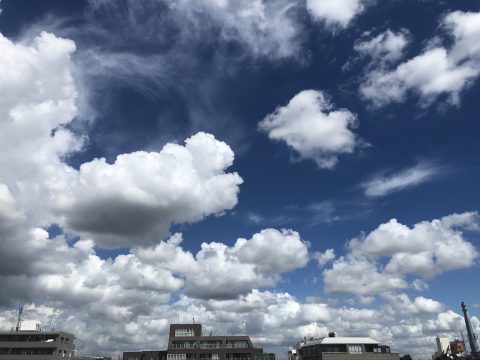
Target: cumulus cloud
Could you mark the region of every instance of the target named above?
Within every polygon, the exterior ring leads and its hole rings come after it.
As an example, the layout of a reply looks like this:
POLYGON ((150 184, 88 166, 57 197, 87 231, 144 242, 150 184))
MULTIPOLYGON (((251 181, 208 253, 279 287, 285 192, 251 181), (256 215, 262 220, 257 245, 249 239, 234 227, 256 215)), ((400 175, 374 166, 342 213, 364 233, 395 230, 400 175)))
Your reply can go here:
POLYGON ((409 284, 400 275, 385 273, 380 266, 366 257, 350 255, 345 257, 343 256, 334 261, 332 267, 323 271, 323 278, 326 292, 332 294, 346 294, 350 293, 360 296, 376 295, 385 291, 392 291, 407 288, 409 284))
POLYGON ((107 247, 121 247, 136 243, 146 244, 155 242, 167 234, 172 224, 198 221, 208 215, 218 213, 234 207, 237 202, 237 196, 242 179, 237 173, 224 173, 225 169, 233 163, 234 154, 228 145, 215 139, 211 134, 198 133, 185 141, 185 145, 168 144, 159 152, 139 152, 119 155, 114 164, 108 164, 105 159, 97 159, 81 165, 76 183, 57 201, 57 211, 65 216, 66 225, 71 229, 92 235, 98 244, 107 247))
POLYGON ((424 315, 441 313, 445 308, 445 306, 439 302, 433 299, 426 298, 422 296, 417 297, 413 300, 405 293, 398 294, 388 293, 384 293, 381 297, 384 302, 384 307, 383 311, 393 316, 397 314, 412 315, 424 315))
MULTIPOLYGON (((239 187, 243 180, 238 174, 224 171, 233 164, 234 154, 228 145, 205 133, 198 133, 186 140, 184 146, 168 142, 160 152, 140 151, 119 155, 112 165, 104 159, 98 159, 82 164, 78 170, 68 165, 64 159, 80 150, 87 138, 68 129, 78 113, 76 85, 73 74, 72 55, 76 48, 73 41, 43 32, 26 43, 15 43, 0 35, 0 71, 6 75, 0 78, 0 90, 4 95, 0 101, 0 227, 19 233, 28 240, 33 230, 56 224, 91 238, 99 245, 106 247, 126 247, 133 244, 153 244, 167 235, 172 224, 195 222, 211 214, 219 214, 236 206, 239 187)), ((9 239, 17 238, 13 234, 9 239)))
POLYGON ((274 286, 279 280, 279 274, 303 267, 307 264, 309 258, 308 251, 309 244, 301 239, 297 232, 290 230, 265 229, 253 235, 251 239, 238 239, 232 248, 220 243, 203 243, 200 252, 195 256, 200 267, 188 277, 185 293, 190 296, 201 298, 234 298, 241 294, 247 294, 253 287, 274 286))
POLYGON ((300 158, 314 160, 319 168, 329 169, 334 167, 338 161, 338 155, 352 153, 360 141, 352 130, 357 125, 356 116, 347 109, 336 109, 323 92, 314 90, 304 90, 293 97, 286 106, 280 106, 272 113, 266 116, 258 125, 259 129, 267 133, 270 139, 284 142, 299 154, 300 158))
POLYGON ((387 195, 391 193, 416 186, 430 180, 439 173, 439 168, 432 165, 432 164, 422 162, 414 166, 403 170, 399 172, 385 175, 379 175, 364 183, 362 185, 365 195, 372 197, 378 197, 387 195))
POLYGON ((477 40, 480 35, 480 13, 455 11, 444 17, 442 25, 453 39, 453 43, 449 46, 430 45, 420 54, 404 62, 393 68, 383 67, 369 71, 366 76, 365 82, 360 86, 360 94, 375 106, 379 107, 394 102, 403 102, 410 93, 418 94, 426 105, 430 104, 441 96, 447 97, 450 103, 458 104, 460 93, 470 86, 480 73, 479 67, 480 59, 480 48, 477 40))
POLYGON ((465 213, 461 216, 456 214, 439 219, 417 223, 412 228, 399 223, 395 218, 381 225, 364 237, 354 239, 349 242, 349 253, 339 258, 333 262, 332 267, 323 271, 325 290, 330 293, 349 293, 361 296, 379 294, 414 286, 409 284, 407 276, 416 276, 424 279, 428 279, 447 271, 473 266, 478 256, 477 250, 465 237, 461 230, 477 227, 478 213, 465 213), (451 256, 451 249, 455 249, 457 256, 451 256))
POLYGON ((5 75, 0 78, 0 91, 3 95, 0 100, 0 178, 4 203, 7 196, 11 207, 14 202, 17 211, 23 213, 26 219, 39 225, 49 224, 49 207, 51 194, 61 189, 70 181, 73 170, 63 163, 62 158, 79 149, 82 144, 82 139, 64 127, 73 120, 76 113, 76 90, 71 70, 71 55, 75 49, 75 45, 72 41, 60 38, 48 33, 42 33, 30 43, 14 43, 0 35, 0 72, 5 75))
POLYGON ((328 25, 332 25, 344 28, 348 26, 354 17, 363 12, 370 1, 368 0, 307 0, 306 3, 307 9, 311 15, 315 20, 322 21, 328 25))

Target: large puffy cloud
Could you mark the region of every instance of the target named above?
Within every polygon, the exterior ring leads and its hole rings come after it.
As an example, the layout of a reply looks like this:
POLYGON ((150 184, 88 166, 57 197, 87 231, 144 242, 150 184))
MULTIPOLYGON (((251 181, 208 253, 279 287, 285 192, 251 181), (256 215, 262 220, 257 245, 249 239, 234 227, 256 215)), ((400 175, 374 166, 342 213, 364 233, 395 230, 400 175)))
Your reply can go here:
POLYGON ((347 109, 335 109, 323 92, 314 90, 304 90, 293 97, 286 106, 279 107, 272 113, 266 116, 259 124, 259 129, 267 133, 270 139, 285 142, 303 158, 314 160, 319 168, 333 168, 337 162, 339 155, 353 152, 359 141, 352 130, 356 125, 356 116, 347 109))
POLYGON ((241 294, 248 293, 253 287, 272 286, 278 282, 281 273, 304 267, 308 261, 308 243, 302 240, 297 232, 286 230, 266 229, 253 235, 251 239, 238 239, 232 248, 220 243, 203 243, 200 251, 196 256, 199 268, 187 278, 186 287, 186 295, 201 298, 234 298, 241 294))
MULTIPOLYGON (((351 249, 371 256, 378 257, 385 256, 391 258, 385 269, 393 273, 402 274, 413 274, 425 277, 430 277, 445 271, 473 266, 478 254, 474 246, 466 240, 459 228, 466 226, 463 218, 457 223, 453 221, 451 217, 436 220, 419 222, 411 228, 399 223, 395 218, 383 224, 366 236, 365 240, 353 240, 350 244, 351 249), (460 257, 452 257, 450 252, 453 248, 460 257)), ((469 216, 471 225, 477 223, 478 217, 476 213, 463 213, 469 216)))
POLYGON ((81 139, 63 126, 71 122, 76 113, 75 101, 77 96, 72 74, 70 57, 76 46, 71 40, 63 39, 47 33, 42 33, 29 44, 14 43, 0 35, 0 71, 3 75, 0 80, 0 142, 0 183, 2 183, 2 203, 6 202, 5 196, 10 198, 9 202, 31 222, 43 225, 50 221, 49 212, 50 197, 52 193, 61 189, 70 181, 73 170, 63 163, 62 158, 73 151, 78 150, 82 143, 81 139))
POLYGON ((323 271, 325 290, 330 293, 349 293, 361 296, 380 294, 410 287, 418 287, 418 278, 411 285, 407 278, 413 276, 428 279, 447 271, 469 267, 474 265, 478 255, 476 248, 466 239, 461 229, 475 229, 478 225, 478 213, 473 213, 451 214, 443 218, 417 223, 411 228, 400 223, 395 218, 381 225, 364 237, 351 240, 349 244, 349 252, 335 261, 330 268, 323 271), (457 256, 451 256, 451 250, 455 249, 457 256))
POLYGON ((153 243, 167 234, 172 224, 198 221, 205 216, 233 208, 237 202, 238 185, 243 182, 238 174, 224 172, 233 162, 234 154, 228 145, 217 140, 211 134, 199 133, 186 140, 186 145, 167 144, 160 152, 141 152, 119 155, 114 164, 109 164, 102 158, 81 165, 76 183, 71 185, 71 190, 63 195, 57 203, 57 211, 65 216, 66 226, 79 232, 91 234, 100 245, 108 247, 120 247, 135 243, 153 243))
POLYGON ((438 301, 421 296, 417 297, 412 301, 408 295, 404 293, 400 294, 387 293, 380 296, 384 302, 383 311, 391 316, 398 314, 409 315, 424 315, 441 313, 444 310, 445 306, 438 301))
POLYGON ((435 45, 427 47, 424 52, 400 64, 394 68, 384 67, 372 70, 367 73, 365 81, 360 87, 360 93, 375 106, 382 106, 392 102, 403 102, 410 92, 420 95, 427 105, 442 95, 447 96, 450 103, 458 103, 460 93, 470 85, 479 76, 480 50, 477 39, 480 35, 480 13, 455 11, 447 15, 442 22, 443 27, 450 33, 454 41, 449 47, 435 45))
MULTIPOLYGON (((88 341, 88 348, 109 352, 118 351, 118 347, 137 346, 158 343, 158 336, 139 336, 139 323, 145 324, 148 329, 165 334, 167 325, 175 321, 177 314, 171 310, 172 306, 185 316, 187 311, 181 302, 186 301, 192 304, 210 303, 209 311, 198 314, 188 309, 189 314, 208 323, 221 321, 232 326, 238 322, 231 323, 233 311, 239 306, 250 316, 259 308, 241 304, 244 299, 258 299, 256 303, 265 303, 256 287, 264 285, 272 285, 280 279, 280 274, 305 265, 308 260, 307 244, 295 232, 267 229, 255 235, 250 240, 240 239, 230 248, 218 243, 203 244, 201 249, 195 256, 181 247, 182 239, 180 233, 150 248, 134 248, 127 254, 122 254, 110 259, 102 259, 95 252, 93 240, 80 240, 72 247, 61 237, 48 241, 47 234, 43 231, 36 235, 38 240, 42 239, 51 252, 51 256, 41 253, 42 260, 51 265, 47 268, 37 265, 34 273, 25 276, 26 259, 16 274, 1 272, 0 279, 5 290, 0 296, 0 305, 6 305, 15 298, 40 299, 43 304, 39 309, 32 304, 25 313, 26 319, 39 319, 45 326, 55 321, 58 328, 75 333, 82 341, 88 341), (189 287, 197 284, 198 276, 205 277, 208 283, 203 283, 211 293, 202 300, 183 298, 178 305, 168 303, 172 294, 178 292, 183 288, 194 296, 206 294, 189 287), (260 254, 268 242, 272 247, 272 251, 276 255, 273 259, 256 257, 256 249, 260 254), (232 299, 221 309, 224 302, 214 297, 224 298, 227 291, 232 299), (212 254, 211 250, 223 246, 223 254, 212 254), (104 327, 119 330, 104 335, 104 327), (221 256, 228 257, 230 261, 221 262, 221 256), (47 315, 41 309, 50 309, 47 315), (169 319, 159 323, 158 318, 169 319), (219 293, 221 287, 217 283, 222 283, 223 291, 219 293), (286 263, 282 264, 277 259, 281 259, 286 263)), ((276 295, 272 294, 266 302, 273 312, 271 322, 279 322, 274 312, 276 305, 280 312, 281 306, 272 302, 276 295)), ((8 324, 13 315, 0 312, 0 323, 8 324)), ((322 306, 317 306, 323 315, 317 314, 318 319, 328 316, 322 306)), ((298 306, 293 300, 289 302, 293 306, 298 306)), ((32 259, 39 254, 31 254, 32 259)))
POLYGON ((351 293, 360 296, 368 296, 377 294, 382 292, 403 289, 408 287, 408 283, 399 275, 386 273, 382 271, 381 267, 366 257, 360 256, 349 255, 338 259, 332 264, 332 267, 323 271, 323 278, 326 292, 332 294, 351 293))
POLYGON ((101 246, 116 247, 157 242, 167 234, 172 224, 198 221, 211 214, 219 214, 237 204, 238 185, 243 182, 238 174, 224 171, 233 163, 234 154, 228 145, 205 133, 199 133, 186 140, 185 146, 169 143, 159 152, 137 152, 118 155, 116 162, 111 165, 101 158, 82 164, 78 170, 66 164, 65 158, 81 149, 85 139, 83 135, 74 133, 66 127, 74 121, 77 114, 77 90, 73 75, 71 55, 76 50, 73 41, 44 32, 26 43, 14 43, 0 35, 0 70, 4 75, 0 80, 0 90, 4 95, 0 101, 0 228, 14 232, 3 243, 13 242, 18 238, 30 239, 35 228, 45 228, 56 223, 70 230, 89 235, 101 246))
POLYGON ((307 0, 306 5, 308 10, 314 19, 325 22, 326 24, 331 25, 339 26, 344 28, 348 26, 354 17, 361 13, 370 1, 368 0, 307 0))

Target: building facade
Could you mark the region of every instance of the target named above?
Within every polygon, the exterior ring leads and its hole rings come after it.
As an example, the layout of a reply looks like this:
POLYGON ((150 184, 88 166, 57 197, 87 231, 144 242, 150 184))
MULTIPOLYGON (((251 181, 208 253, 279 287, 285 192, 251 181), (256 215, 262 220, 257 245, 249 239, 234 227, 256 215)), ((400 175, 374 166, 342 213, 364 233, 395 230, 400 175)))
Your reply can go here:
POLYGON ((255 348, 248 336, 214 336, 211 332, 207 335, 202 335, 202 328, 201 324, 171 324, 170 329, 167 352, 167 360, 263 360, 263 349, 259 348, 255 348))
POLYGON ((207 335, 202 334, 202 324, 171 324, 169 334, 167 349, 163 351, 159 350, 151 351, 123 352, 123 360, 275 360, 274 354, 268 354, 264 358, 263 349, 254 347, 248 336, 214 336, 212 332, 207 335))
POLYGON ((167 356, 167 352, 164 350, 152 350, 148 351, 127 352, 123 352, 123 360, 166 360, 167 356))
POLYGON ((308 360, 396 360, 400 359, 399 353, 392 353, 389 346, 381 345, 373 339, 360 337, 337 337, 335 333, 330 333, 328 337, 306 339, 302 342, 298 343, 289 353, 289 359, 308 360))
POLYGON ((74 335, 65 332, 55 331, 16 331, 14 332, 0 332, 0 360, 51 360, 61 358, 74 358, 74 335))

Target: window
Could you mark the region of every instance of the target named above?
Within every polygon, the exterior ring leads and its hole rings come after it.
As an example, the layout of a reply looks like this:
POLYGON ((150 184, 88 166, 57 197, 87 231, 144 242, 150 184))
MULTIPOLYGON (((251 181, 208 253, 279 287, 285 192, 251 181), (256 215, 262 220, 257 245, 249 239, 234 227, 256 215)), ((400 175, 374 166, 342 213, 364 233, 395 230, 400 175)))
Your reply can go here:
POLYGON ((360 345, 348 345, 348 352, 351 353, 360 353, 364 352, 362 350, 362 346, 360 345))
POLYGON ((194 329, 192 328, 189 328, 185 329, 175 329, 175 336, 194 336, 194 329))
POLYGON ((186 354, 167 354, 167 360, 186 360, 187 357, 186 354))

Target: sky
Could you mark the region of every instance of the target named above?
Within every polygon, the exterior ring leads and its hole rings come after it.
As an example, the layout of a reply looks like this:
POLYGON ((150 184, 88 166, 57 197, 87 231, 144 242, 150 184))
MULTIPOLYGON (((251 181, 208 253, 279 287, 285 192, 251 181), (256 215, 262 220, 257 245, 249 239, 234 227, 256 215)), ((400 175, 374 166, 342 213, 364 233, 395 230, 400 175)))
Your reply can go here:
POLYGON ((455 339, 465 332, 460 302, 467 302, 474 330, 480 334, 479 262, 480 226, 480 129, 478 101, 480 94, 480 5, 479 1, 415 0, 124 0, 54 1, 0 0, 0 296, 0 329, 8 330, 15 325, 19 301, 25 300, 24 327, 39 321, 45 330, 53 328, 75 333, 77 346, 86 355, 117 355, 124 351, 165 348, 170 323, 195 321, 216 334, 248 334, 255 344, 285 360, 288 348, 307 336, 325 336, 331 330, 342 336, 368 336, 391 346, 393 351, 430 360, 437 335, 455 339))

